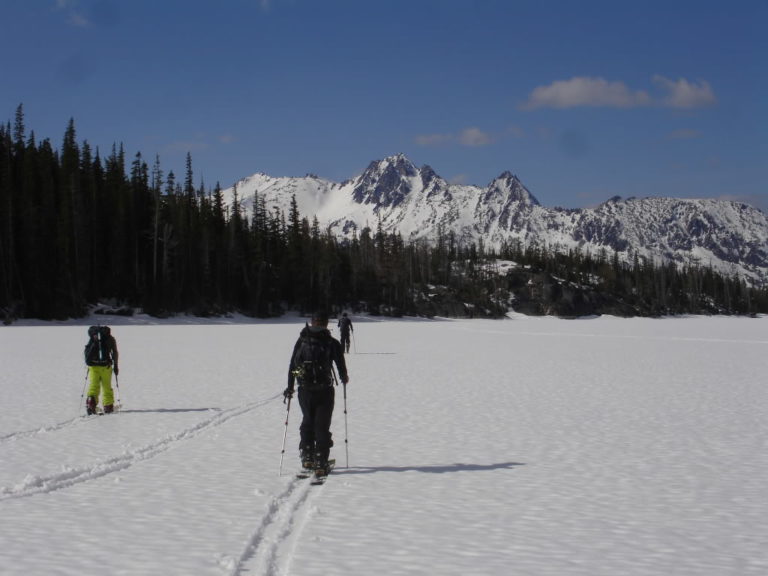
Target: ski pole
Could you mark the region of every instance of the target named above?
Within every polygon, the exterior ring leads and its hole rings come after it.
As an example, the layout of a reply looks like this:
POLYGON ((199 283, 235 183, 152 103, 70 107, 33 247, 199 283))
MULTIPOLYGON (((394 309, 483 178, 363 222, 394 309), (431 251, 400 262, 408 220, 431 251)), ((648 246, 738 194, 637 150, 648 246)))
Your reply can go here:
POLYGON ((344 412, 345 428, 345 439, 346 461, 346 468, 349 468, 349 450, 348 435, 347 412, 347 404, 346 383, 343 383, 344 412))
POLYGON ((282 476, 282 468, 285 451, 286 440, 287 436, 289 419, 290 407, 291 407, 292 395, 288 397, 287 408, 285 423, 285 427, 280 460, 279 476, 282 476))
MULTIPOLYGON (((345 430, 345 441, 346 463, 346 468, 349 468, 349 450, 348 433, 347 408, 346 383, 343 383, 344 414, 345 430)), ((338 385, 338 378, 337 380, 335 369, 332 369, 332 374, 337 387, 338 385)))
POLYGON ((118 376, 115 372, 115 381, 116 389, 117 395, 116 393, 117 399, 117 410, 120 411, 122 407, 120 398, 119 385, 118 376))
POLYGON ((80 400, 80 406, 84 405, 83 404, 83 400, 88 382, 88 368, 86 365, 86 370, 83 389, 82 390, 80 400))

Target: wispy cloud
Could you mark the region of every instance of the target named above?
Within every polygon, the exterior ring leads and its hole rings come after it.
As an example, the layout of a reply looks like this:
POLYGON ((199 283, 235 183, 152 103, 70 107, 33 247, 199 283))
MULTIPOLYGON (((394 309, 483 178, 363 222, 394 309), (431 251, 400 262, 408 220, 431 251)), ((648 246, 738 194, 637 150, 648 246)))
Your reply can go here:
POLYGON ((80 13, 71 13, 68 19, 68 23, 76 27, 82 28, 86 28, 91 26, 91 22, 87 17, 80 13))
POLYGON ((447 134, 426 134, 416 136, 415 141, 418 145, 425 147, 433 147, 448 144, 454 140, 454 136, 447 134))
POLYGON ((673 81, 657 74, 652 79, 653 84, 663 93, 658 97, 652 97, 647 90, 633 90, 621 81, 610 81, 600 77, 576 77, 566 80, 558 80, 548 85, 536 87, 529 95, 528 99, 518 106, 523 110, 532 110, 545 108, 558 109, 566 109, 580 107, 634 108, 654 106, 683 109, 699 108, 715 104, 717 100, 711 87, 706 81, 692 82, 682 78, 673 81))
POLYGON ((666 107, 689 109, 710 106, 716 103, 716 98, 709 84, 705 81, 700 81, 698 84, 682 78, 674 81, 656 74, 653 79, 653 82, 667 93, 662 98, 660 104, 666 107))
POLYGON ((480 128, 471 127, 462 131, 459 136, 459 142, 463 145, 469 147, 479 147, 486 146, 492 143, 493 139, 489 134, 479 129, 480 128))
POLYGON ((491 144, 494 140, 493 135, 478 128, 474 127, 468 127, 456 134, 448 133, 425 134, 416 136, 415 141, 418 145, 425 147, 433 147, 457 143, 466 147, 482 147, 491 144))
POLYGON ((461 185, 466 185, 469 180, 468 175, 466 174, 458 174, 456 175, 450 179, 450 183, 452 184, 461 185))
POLYGON ((204 136, 200 135, 187 140, 179 140, 167 143, 162 149, 162 153, 175 154, 191 152, 200 152, 209 149, 209 145, 204 136))
POLYGON ((55 5, 57 10, 64 12, 67 16, 67 23, 78 28, 86 28, 91 26, 91 21, 80 8, 78 0, 56 0, 55 5))
POLYGON ((603 107, 630 108, 640 106, 646 106, 650 104, 650 97, 646 91, 631 91, 624 83, 608 81, 602 78, 582 77, 575 77, 568 80, 556 81, 549 85, 536 87, 531 93, 527 101, 519 107, 528 110, 543 108, 550 108, 563 109, 577 107, 603 107))

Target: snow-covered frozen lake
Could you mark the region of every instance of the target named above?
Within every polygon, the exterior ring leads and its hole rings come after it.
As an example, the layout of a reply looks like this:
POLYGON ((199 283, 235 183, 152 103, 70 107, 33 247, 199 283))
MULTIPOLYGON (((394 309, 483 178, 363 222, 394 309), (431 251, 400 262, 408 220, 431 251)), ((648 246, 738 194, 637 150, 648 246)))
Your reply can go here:
POLYGON ((322 487, 296 479, 299 411, 294 402, 289 417, 285 462, 279 475, 286 409, 282 401, 290 352, 304 320, 296 318, 250 323, 242 319, 205 324, 155 321, 147 318, 109 319, 121 353, 119 395, 124 409, 116 415, 83 418, 85 322, 58 325, 28 322, 0 329, 0 573, 4 575, 321 576, 395 575, 656 576, 743 576, 768 574, 768 318, 568 319, 514 317, 504 321, 388 320, 355 317, 355 347, 348 356, 347 423, 340 389, 333 424, 337 470, 322 487))

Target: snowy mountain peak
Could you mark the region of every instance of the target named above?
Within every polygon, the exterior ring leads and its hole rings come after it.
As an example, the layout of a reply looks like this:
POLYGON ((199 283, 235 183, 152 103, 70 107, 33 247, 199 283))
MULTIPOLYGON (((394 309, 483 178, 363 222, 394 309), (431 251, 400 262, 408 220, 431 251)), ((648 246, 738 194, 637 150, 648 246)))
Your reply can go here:
POLYGON ((403 154, 398 154, 378 161, 373 161, 363 173, 355 182, 353 197, 356 202, 364 204, 374 204, 380 207, 397 207, 412 192, 419 176, 419 172, 413 163, 403 154))
MULTIPOLYGON (((454 233, 461 241, 473 242, 481 238, 487 247, 494 247, 512 241, 564 251, 579 249, 587 253, 615 253, 630 262, 636 255, 656 263, 674 262, 680 265, 698 264, 712 267, 726 275, 738 274, 757 284, 768 284, 768 215, 750 206, 729 201, 664 198, 612 198, 593 209, 566 209, 542 207, 517 176, 507 170, 484 187, 448 183, 427 164, 418 169, 404 154, 396 154, 370 163, 361 175, 339 184, 311 176, 300 178, 274 178, 260 173, 241 180, 237 186, 238 197, 246 209, 251 207, 255 193, 265 199, 269 206, 280 206, 287 212, 291 198, 296 197, 300 212, 311 218, 316 216, 323 227, 340 236, 347 236, 380 222, 385 232, 398 233, 406 240, 437 238, 438 231, 454 233)), ((232 201, 233 188, 223 193, 232 201)))
POLYGON ((505 171, 498 177, 489 184, 487 195, 497 194, 504 198, 510 202, 517 202, 525 206, 536 206, 540 205, 538 201, 527 189, 518 178, 509 171, 505 171))

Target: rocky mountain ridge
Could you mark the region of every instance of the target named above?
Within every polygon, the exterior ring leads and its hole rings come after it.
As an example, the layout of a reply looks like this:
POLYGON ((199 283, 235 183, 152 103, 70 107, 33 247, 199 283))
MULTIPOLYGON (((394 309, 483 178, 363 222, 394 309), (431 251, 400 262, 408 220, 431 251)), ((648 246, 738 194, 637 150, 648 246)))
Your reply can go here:
POLYGON ((452 233, 462 242, 483 242, 485 246, 498 247, 507 242, 538 245, 560 251, 576 249, 594 254, 604 251, 628 261, 637 256, 658 263, 673 261, 681 265, 711 266, 720 273, 744 277, 751 284, 768 285, 768 216, 760 210, 742 203, 714 199, 638 198, 613 198, 594 208, 570 209, 543 207, 515 174, 506 171, 484 187, 449 183, 427 165, 418 168, 403 154, 371 162, 362 174, 339 184, 314 176, 278 178, 259 173, 239 181, 234 187, 223 192, 231 204, 235 189, 242 207, 250 214, 256 194, 265 199, 267 208, 287 211, 294 195, 302 215, 311 219, 316 216, 321 226, 342 237, 349 237, 367 227, 375 230, 379 223, 386 232, 399 232, 405 240, 434 239, 440 233, 452 233))

